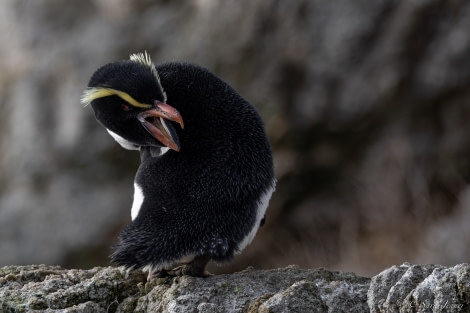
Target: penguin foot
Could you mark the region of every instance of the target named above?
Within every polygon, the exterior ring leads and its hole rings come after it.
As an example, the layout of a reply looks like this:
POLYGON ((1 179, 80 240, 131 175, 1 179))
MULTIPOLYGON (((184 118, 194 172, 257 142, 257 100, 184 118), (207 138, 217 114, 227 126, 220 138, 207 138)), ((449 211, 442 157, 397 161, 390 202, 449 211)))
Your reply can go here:
POLYGON ((147 278, 148 282, 152 277, 159 278, 165 278, 170 276, 172 276, 168 274, 167 270, 163 269, 155 273, 150 273, 149 271, 149 277, 147 278))
POLYGON ((212 276, 212 274, 208 272, 205 268, 210 260, 210 258, 204 256, 194 257, 194 260, 190 262, 177 267, 170 270, 166 270, 164 269, 157 273, 157 277, 178 276, 183 276, 185 275, 197 277, 205 277, 212 276))

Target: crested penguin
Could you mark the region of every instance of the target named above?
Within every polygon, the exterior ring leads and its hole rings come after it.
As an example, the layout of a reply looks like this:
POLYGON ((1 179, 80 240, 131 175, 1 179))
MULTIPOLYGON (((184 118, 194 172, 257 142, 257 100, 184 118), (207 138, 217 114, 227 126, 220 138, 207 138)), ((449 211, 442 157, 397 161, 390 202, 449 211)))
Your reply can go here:
POLYGON ((205 266, 212 260, 217 263, 229 262, 252 241, 259 227, 264 223, 266 210, 276 184, 271 148, 261 119, 255 108, 224 81, 203 67, 188 63, 172 62, 155 65, 145 52, 131 55, 130 59, 107 64, 96 70, 81 98, 83 105, 90 104, 97 120, 124 149, 140 150, 141 162, 134 180, 134 196, 131 211, 132 221, 121 232, 111 256, 113 262, 128 268, 148 270, 150 279, 153 275, 163 276, 174 275, 209 276, 205 266))

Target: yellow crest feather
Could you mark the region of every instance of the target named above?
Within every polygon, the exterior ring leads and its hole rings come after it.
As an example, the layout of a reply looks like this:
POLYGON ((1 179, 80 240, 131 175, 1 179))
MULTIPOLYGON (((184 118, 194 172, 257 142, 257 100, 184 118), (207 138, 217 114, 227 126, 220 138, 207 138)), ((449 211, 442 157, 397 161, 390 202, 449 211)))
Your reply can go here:
POLYGON ((100 98, 111 96, 117 96, 124 100, 131 105, 135 107, 142 108, 149 108, 153 106, 151 104, 147 104, 141 103, 136 100, 128 94, 124 92, 115 89, 102 87, 93 87, 86 89, 81 98, 81 103, 86 106, 94 100, 100 98))
MULTIPOLYGON (((80 101, 85 106, 89 104, 94 100, 105 97, 112 96, 117 96, 124 100, 131 105, 135 107, 147 109, 152 107, 152 105, 139 102, 132 97, 128 93, 111 88, 103 87, 91 87, 86 89, 82 95, 80 101)), ((167 97, 165 92, 161 84, 160 78, 155 66, 152 61, 148 53, 145 51, 142 53, 137 53, 130 55, 130 60, 141 64, 149 68, 152 73, 156 79, 163 96, 163 102, 167 102, 167 97)))

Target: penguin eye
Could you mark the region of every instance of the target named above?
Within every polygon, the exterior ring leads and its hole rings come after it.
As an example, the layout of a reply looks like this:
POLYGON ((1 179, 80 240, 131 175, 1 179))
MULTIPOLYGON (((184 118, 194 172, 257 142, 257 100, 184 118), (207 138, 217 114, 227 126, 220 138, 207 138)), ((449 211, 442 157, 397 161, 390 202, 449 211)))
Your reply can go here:
POLYGON ((123 111, 129 111, 130 109, 129 105, 124 103, 122 103, 121 106, 123 111))

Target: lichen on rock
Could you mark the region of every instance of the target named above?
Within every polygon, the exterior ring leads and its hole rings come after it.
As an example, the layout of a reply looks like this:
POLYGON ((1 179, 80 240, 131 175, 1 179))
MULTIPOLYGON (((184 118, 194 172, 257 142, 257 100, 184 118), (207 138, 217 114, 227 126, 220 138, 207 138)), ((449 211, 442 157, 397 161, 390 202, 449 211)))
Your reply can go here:
POLYGON ((370 279, 346 272, 332 271, 323 268, 313 269, 300 269, 294 266, 270 270, 257 270, 250 268, 238 273, 199 278, 187 276, 146 280, 146 275, 140 271, 128 271, 119 267, 99 267, 87 270, 64 269, 60 267, 40 265, 28 266, 9 266, 0 268, 0 312, 60 312, 64 313, 105 312, 183 312, 206 313, 241 312, 258 313, 297 312, 468 312, 470 308, 470 265, 464 264, 448 267, 437 265, 415 265, 406 263, 386 269, 370 279))

